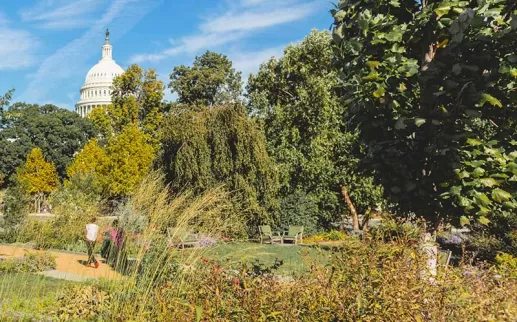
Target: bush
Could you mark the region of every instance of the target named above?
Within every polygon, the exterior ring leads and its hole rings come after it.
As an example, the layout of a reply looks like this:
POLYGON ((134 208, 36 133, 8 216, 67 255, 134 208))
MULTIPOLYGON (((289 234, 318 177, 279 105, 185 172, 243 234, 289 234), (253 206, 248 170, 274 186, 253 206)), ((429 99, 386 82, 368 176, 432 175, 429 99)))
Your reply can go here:
POLYGON ((344 232, 343 232, 335 230, 331 230, 331 231, 310 236, 311 237, 304 238, 303 242, 307 244, 316 243, 330 241, 337 241, 344 240, 349 236, 344 232))
POLYGON ((3 225, 4 230, 2 238, 5 242, 15 242, 18 231, 25 221, 29 212, 29 208, 30 198, 25 193, 23 189, 20 185, 14 185, 6 190, 4 198, 4 212, 3 225))
POLYGON ((104 317, 108 320, 116 320, 233 321, 256 321, 260 316, 262 320, 289 321, 395 321, 440 321, 444 319, 455 321, 488 320, 511 321, 517 317, 517 304, 514 300, 514 295, 517 290, 517 280, 504 277, 496 278, 490 272, 481 269, 474 275, 462 268, 441 270, 433 284, 421 276, 426 266, 425 256, 401 238, 387 244, 382 241, 373 239, 369 240, 347 239, 345 246, 334 252, 328 265, 313 262, 311 272, 292 280, 281 280, 271 274, 281 261, 270 268, 259 265, 234 272, 208 260, 181 264, 176 260, 167 262, 163 259, 175 256, 168 248, 157 248, 149 252, 148 263, 152 263, 144 273, 161 279, 141 278, 135 284, 121 282, 110 291, 117 302, 104 317), (159 265, 173 263, 168 266, 159 265))
POLYGON ((68 289, 58 298, 58 310, 48 312, 48 315, 58 318, 60 321, 81 320, 89 320, 100 316, 109 310, 112 300, 109 294, 97 286, 95 285, 90 285, 86 286, 75 286, 68 289))
POLYGON ((18 258, 14 258, 4 259, 0 260, 0 273, 24 273, 37 272, 50 270, 56 268, 56 263, 55 259, 51 254, 47 253, 36 254, 34 253, 27 253, 24 257, 18 258))
POLYGON ((85 251, 84 242, 84 227, 90 221, 92 217, 99 215, 99 200, 98 195, 88 190, 83 191, 79 189, 86 187, 81 181, 76 180, 68 183, 50 196, 50 200, 53 205, 53 213, 57 216, 53 219, 42 222, 34 220, 26 220, 20 228, 16 241, 33 243, 37 249, 46 249, 51 248, 67 250, 78 250, 85 251))
POLYGON ((517 257, 512 256, 511 254, 503 253, 498 253, 495 259, 496 261, 496 267, 498 271, 502 274, 512 278, 517 278, 517 257))
POLYGON ((283 197, 280 201, 280 206, 277 214, 278 222, 276 230, 287 231, 290 225, 299 225, 304 227, 304 234, 310 235, 316 233, 322 229, 318 224, 319 212, 318 206, 310 196, 301 191, 295 191, 294 193, 283 197))

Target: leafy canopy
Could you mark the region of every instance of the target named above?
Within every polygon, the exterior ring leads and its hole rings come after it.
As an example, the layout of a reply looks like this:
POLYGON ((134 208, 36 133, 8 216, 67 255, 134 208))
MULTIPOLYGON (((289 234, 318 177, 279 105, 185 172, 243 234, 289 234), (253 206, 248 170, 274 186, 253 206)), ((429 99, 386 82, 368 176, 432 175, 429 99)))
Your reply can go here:
POLYGON ((450 1, 421 1, 409 0, 379 1, 375 0, 355 1, 341 0, 332 12, 335 21, 333 31, 335 57, 344 89, 343 97, 350 108, 349 121, 359 127, 362 140, 367 147, 368 157, 365 161, 370 169, 374 169, 380 182, 384 184, 390 197, 399 202, 404 211, 411 211, 424 216, 436 223, 445 217, 455 223, 466 222, 463 216, 487 223, 487 219, 499 206, 492 208, 488 206, 510 201, 508 187, 509 178, 497 177, 498 173, 509 173, 492 162, 495 148, 505 161, 511 153, 508 139, 515 135, 517 58, 514 51, 517 46, 517 2, 509 0, 450 1), (470 140, 480 140, 480 147, 497 138, 497 145, 471 152, 470 140), (490 163, 483 171, 464 162, 484 161, 490 163), (477 124, 495 124, 488 137, 486 128, 477 124), (477 178, 473 182, 464 178, 477 178), (492 179, 502 182, 495 185, 492 179))
POLYGON ((107 157, 104 165, 100 164, 102 170, 100 178, 102 184, 108 196, 113 197, 124 197, 130 194, 143 179, 149 170, 155 155, 155 151, 152 145, 148 143, 149 139, 148 135, 134 125, 129 125, 124 127, 119 135, 111 137, 108 142, 105 151, 107 157))
POLYGON ((22 103, 15 103, 0 115, 0 148, 2 152, 0 156, 0 173, 6 177, 6 183, 11 184, 17 167, 22 166, 25 158, 31 151, 36 146, 42 149, 45 155, 55 164, 60 177, 64 177, 66 167, 70 162, 75 152, 79 150, 87 141, 97 133, 89 120, 81 118, 77 113, 59 108, 53 105, 47 105, 41 106, 22 103))
POLYGON ((249 103, 248 110, 262 126, 268 140, 268 151, 279 165, 284 203, 292 203, 290 195, 300 190, 306 192, 309 198, 317 203, 320 213, 319 219, 325 222, 334 221, 347 210, 341 195, 341 186, 347 186, 356 205, 363 211, 379 202, 383 191, 372 183, 372 178, 358 173, 358 161, 362 156, 353 130, 347 127, 345 116, 346 107, 340 99, 339 79, 332 63, 331 35, 325 31, 313 31, 301 43, 286 47, 283 58, 277 59, 273 58, 261 65, 259 72, 255 75, 251 75, 247 88, 249 103))
POLYGON ((157 136, 159 132, 158 130, 163 121, 163 114, 165 110, 165 105, 163 102, 163 91, 164 87, 162 82, 158 80, 158 77, 154 69, 144 70, 135 64, 128 67, 124 73, 114 79, 113 83, 112 100, 112 104, 95 109, 90 113, 89 117, 100 130, 106 138, 122 132, 124 127, 130 125, 134 125, 138 127, 145 133, 149 135, 148 138, 152 144, 156 144, 160 140, 157 136))
POLYGON ((178 95, 177 102, 193 106, 202 106, 206 107, 236 102, 242 93, 242 88, 241 73, 236 71, 232 66, 232 62, 224 55, 208 51, 201 56, 196 57, 192 67, 188 67, 183 65, 175 67, 170 76, 169 88, 178 95))
POLYGON ((27 157, 26 162, 22 167, 17 170, 17 176, 18 180, 28 194, 33 195, 43 193, 47 194, 58 189, 59 181, 57 174, 55 164, 46 161, 40 148, 33 148, 27 157))

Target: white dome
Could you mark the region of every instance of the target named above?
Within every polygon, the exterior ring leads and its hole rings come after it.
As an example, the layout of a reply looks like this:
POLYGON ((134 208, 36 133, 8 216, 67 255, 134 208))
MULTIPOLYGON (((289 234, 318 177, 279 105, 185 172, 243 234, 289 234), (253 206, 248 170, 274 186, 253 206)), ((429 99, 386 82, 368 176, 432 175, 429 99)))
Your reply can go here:
POLYGON ((123 68, 118 65, 113 59, 101 59, 98 63, 91 68, 87 74, 84 85, 88 85, 106 82, 112 83, 114 77, 120 75, 124 72, 123 68))
POLYGON ((89 70, 85 79, 85 82, 80 91, 80 100, 75 104, 76 112, 80 114, 82 117, 86 117, 95 107, 111 104, 111 97, 113 78, 120 75, 124 72, 123 68, 118 65, 112 58, 112 47, 109 42, 109 31, 107 31, 104 45, 102 47, 102 57, 100 61, 89 70))

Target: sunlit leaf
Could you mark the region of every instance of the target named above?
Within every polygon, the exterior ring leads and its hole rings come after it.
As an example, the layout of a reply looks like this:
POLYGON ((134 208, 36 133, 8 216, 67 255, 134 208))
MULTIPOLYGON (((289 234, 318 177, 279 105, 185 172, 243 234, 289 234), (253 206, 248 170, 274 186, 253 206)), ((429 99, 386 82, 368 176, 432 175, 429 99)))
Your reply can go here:
POLYGON ((492 199, 497 202, 500 203, 502 203, 508 201, 512 198, 512 195, 508 192, 504 190, 497 188, 492 191, 492 199))
POLYGON ((477 220, 480 224, 484 225, 488 225, 490 222, 491 221, 484 216, 480 216, 477 220))
POLYGON ((482 106, 488 103, 493 106, 502 107, 502 104, 500 100, 489 94, 485 93, 483 93, 480 101, 477 105, 482 106))

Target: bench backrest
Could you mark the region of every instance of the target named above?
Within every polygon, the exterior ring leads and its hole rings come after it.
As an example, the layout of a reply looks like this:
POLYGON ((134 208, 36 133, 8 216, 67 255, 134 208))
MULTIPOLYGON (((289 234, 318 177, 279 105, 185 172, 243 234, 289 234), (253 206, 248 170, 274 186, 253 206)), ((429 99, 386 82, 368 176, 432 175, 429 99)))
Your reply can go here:
POLYGON ((266 236, 266 235, 270 235, 272 232, 271 227, 268 225, 263 225, 259 226, 259 228, 260 234, 266 236))

